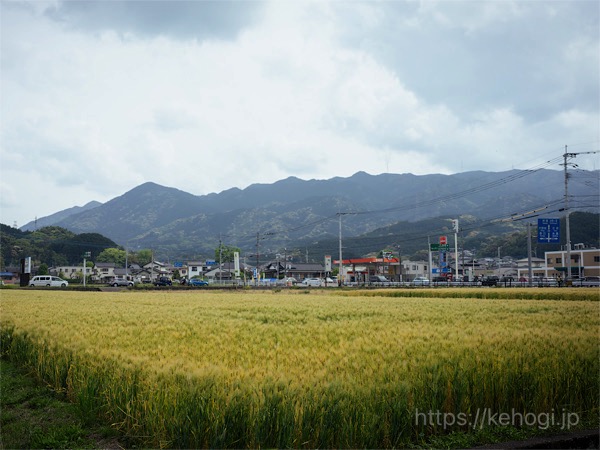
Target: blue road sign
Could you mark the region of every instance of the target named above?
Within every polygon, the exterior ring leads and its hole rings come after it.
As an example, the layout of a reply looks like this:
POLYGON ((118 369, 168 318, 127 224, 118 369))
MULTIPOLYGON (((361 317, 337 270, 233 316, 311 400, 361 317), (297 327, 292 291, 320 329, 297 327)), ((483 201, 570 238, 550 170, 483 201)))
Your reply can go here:
POLYGON ((211 266, 216 265, 216 261, 214 260, 206 260, 206 264, 207 266, 211 266))
POLYGON ((538 236, 537 243, 560 243, 560 219, 556 219, 540 218, 538 221, 538 236))

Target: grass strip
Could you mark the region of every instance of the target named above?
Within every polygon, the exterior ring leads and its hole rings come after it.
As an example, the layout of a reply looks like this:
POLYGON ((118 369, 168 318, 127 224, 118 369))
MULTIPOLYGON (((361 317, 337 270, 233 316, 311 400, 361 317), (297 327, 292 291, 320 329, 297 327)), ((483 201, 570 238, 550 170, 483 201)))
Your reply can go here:
POLYGON ((89 449, 99 448, 110 449, 122 448, 112 428, 86 423, 82 420, 80 409, 75 405, 66 401, 62 395, 42 384, 30 373, 5 358, 0 358, 0 449, 41 449, 45 448, 62 449, 74 448, 89 449))

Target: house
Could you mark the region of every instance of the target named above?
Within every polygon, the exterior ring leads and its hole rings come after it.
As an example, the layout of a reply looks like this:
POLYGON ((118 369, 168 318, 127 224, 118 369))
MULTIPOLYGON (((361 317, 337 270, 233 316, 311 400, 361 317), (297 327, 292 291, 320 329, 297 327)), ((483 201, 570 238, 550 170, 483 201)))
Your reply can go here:
POLYGON ((163 270, 168 272, 170 277, 174 276, 177 272, 179 274, 179 278, 187 278, 188 274, 188 267, 181 262, 176 262, 173 264, 168 263, 163 265, 163 270))
MULTIPOLYGON (((187 271, 186 269, 187 276, 186 278, 190 279, 197 276, 201 276, 204 274, 205 268, 205 264, 199 261, 188 261, 187 264, 187 271)), ((180 270, 180 274, 184 277, 181 273, 181 271, 180 270)))
POLYGON ((403 281, 410 281, 417 277, 424 277, 429 278, 429 263, 422 260, 418 261, 402 260, 402 267, 403 281))
POLYGON ((165 276, 170 278, 172 276, 172 272, 167 268, 167 265, 158 261, 153 261, 143 266, 144 271, 148 272, 150 280, 152 281, 161 276, 165 276))
POLYGON ((137 282, 148 283, 152 283, 157 276, 157 274, 149 270, 149 269, 142 268, 134 272, 131 272, 130 275, 136 283, 137 282))
MULTIPOLYGON (((49 271, 50 275, 58 276, 67 280, 74 279, 82 279, 83 265, 79 265, 75 266, 58 266, 50 268, 49 271)), ((86 274, 89 276, 92 272, 92 268, 88 267, 86 269, 86 274)))
MULTIPOLYGON (((590 248, 586 248, 581 244, 576 244, 574 249, 570 251, 571 263, 571 278, 577 278, 589 276, 600 276, 600 249, 590 248)), ((534 277, 559 278, 567 278, 567 274, 568 268, 566 263, 567 259, 567 249, 545 252, 545 259, 532 259, 532 272, 534 277)), ((528 267, 526 263, 524 267, 519 266, 518 273, 519 277, 528 277, 528 267)))
POLYGON ((264 273, 264 278, 271 279, 278 279, 284 276, 286 270, 283 262, 277 261, 273 262, 270 262, 262 266, 260 270, 263 275, 264 273))
MULTIPOLYGON (((587 248, 582 244, 575 244, 574 249, 570 250, 571 268, 571 274, 572 278, 591 276, 600 276, 600 249, 592 248, 587 248)), ((560 250, 545 252, 546 264, 546 274, 543 276, 552 277, 557 277, 566 278, 568 269, 567 260, 567 250, 560 250)))
MULTIPOLYGON (((325 268, 322 264, 314 263, 299 263, 288 261, 283 268, 283 275, 286 277, 292 277, 298 280, 302 280, 306 278, 322 278, 326 276, 325 268)), ((265 277, 269 278, 268 277, 265 273, 265 277)))
MULTIPOLYGON (((535 268, 540 268, 545 266, 546 260, 543 258, 532 257, 531 259, 532 267, 535 268)), ((529 266, 529 260, 528 258, 524 258, 516 261, 516 268, 519 269, 527 269, 529 266)))
MULTIPOLYGON (((570 251, 571 267, 571 277, 600 276, 600 249, 591 248, 587 248, 582 244, 575 244, 574 249, 570 251)), ((560 250, 562 251, 545 252, 546 259, 546 263, 549 269, 565 276, 568 270, 567 259, 567 250, 560 250)))
POLYGON ((205 273, 206 278, 218 281, 229 281, 235 278, 235 276, 232 271, 227 270, 219 268, 216 268, 205 273))
POLYGON ((1 272, 0 273, 0 278, 3 284, 18 284, 19 282, 19 274, 16 268, 15 267, 14 271, 9 269, 11 268, 6 268, 6 270, 1 272))
POLYGON ((107 283, 110 281, 114 280, 115 276, 114 269, 115 271, 115 263, 111 262, 96 262, 92 270, 92 277, 93 281, 101 283, 107 283))

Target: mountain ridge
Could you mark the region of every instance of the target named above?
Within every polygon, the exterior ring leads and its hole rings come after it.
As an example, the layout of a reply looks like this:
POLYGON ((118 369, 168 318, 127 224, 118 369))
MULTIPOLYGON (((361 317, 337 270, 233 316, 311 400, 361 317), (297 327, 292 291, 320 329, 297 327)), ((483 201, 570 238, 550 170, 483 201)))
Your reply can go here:
MULTIPOLYGON (((473 171, 450 175, 379 174, 371 175, 365 172, 358 172, 350 177, 336 177, 326 180, 302 180, 296 177, 289 177, 270 184, 252 184, 244 189, 232 188, 217 193, 194 195, 176 188, 162 186, 153 182, 146 182, 107 202, 86 210, 60 216, 52 225, 61 226, 76 233, 97 232, 124 246, 154 248, 158 253, 195 255, 210 252, 224 238, 231 244, 250 251, 260 246, 273 247, 292 246, 338 235, 337 213, 343 213, 343 232, 345 236, 358 236, 401 221, 415 222, 426 218, 471 214, 480 217, 492 217, 519 212, 545 204, 557 205, 564 196, 564 174, 560 171, 543 169, 535 171, 514 170, 503 172, 473 171)), ((569 191, 575 198, 590 192, 590 187, 576 185, 569 191)), ((593 171, 594 179, 598 180, 598 171, 593 171)))

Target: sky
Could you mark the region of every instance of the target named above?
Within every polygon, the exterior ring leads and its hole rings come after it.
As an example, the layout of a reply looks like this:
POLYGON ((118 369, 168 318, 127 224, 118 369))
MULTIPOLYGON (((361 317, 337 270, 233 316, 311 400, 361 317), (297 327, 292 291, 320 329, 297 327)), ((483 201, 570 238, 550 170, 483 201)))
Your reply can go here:
MULTIPOLYGON (((370 173, 450 174, 474 170, 495 171, 530 168, 568 152, 597 151, 600 147, 600 5, 596 0, 528 1, 302 1, 0 1, 0 223, 21 226, 35 219, 95 200, 103 203, 149 181, 200 195, 293 177, 308 180, 350 176, 359 171, 370 173)), ((598 154, 577 156, 579 168, 598 170, 598 154)))

